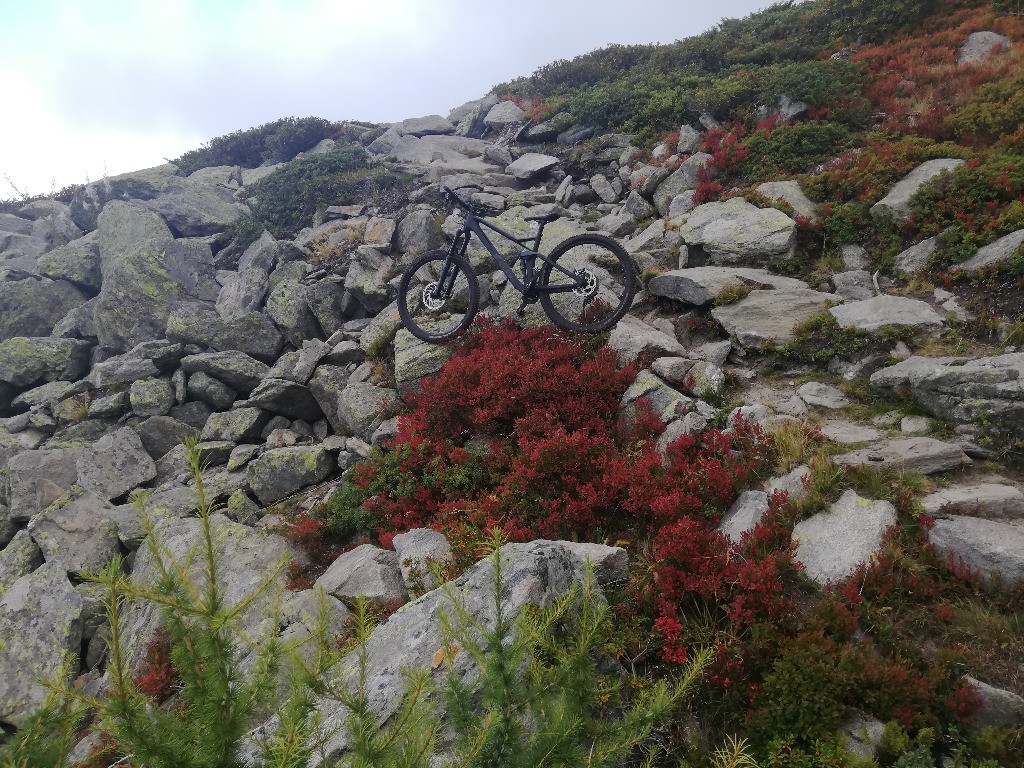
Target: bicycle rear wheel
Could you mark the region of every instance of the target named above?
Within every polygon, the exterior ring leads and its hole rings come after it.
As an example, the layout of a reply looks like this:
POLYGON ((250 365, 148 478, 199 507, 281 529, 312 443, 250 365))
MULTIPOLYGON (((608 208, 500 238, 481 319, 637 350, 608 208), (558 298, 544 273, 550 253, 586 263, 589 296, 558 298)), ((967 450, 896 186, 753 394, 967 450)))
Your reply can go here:
POLYGON ((548 257, 551 263, 543 262, 539 273, 540 301, 545 312, 555 325, 568 330, 596 333, 608 330, 629 310, 635 294, 637 283, 636 270, 629 255, 621 245, 609 237, 588 233, 569 238, 558 245, 548 257), (560 289, 552 293, 551 288, 560 289))
POLYGON ((456 337, 469 327, 478 309, 478 285, 476 277, 469 265, 461 256, 450 256, 443 250, 426 252, 411 263, 400 279, 397 302, 399 313, 404 326, 416 337, 427 342, 441 342, 456 337), (445 273, 446 261, 449 267, 445 273))

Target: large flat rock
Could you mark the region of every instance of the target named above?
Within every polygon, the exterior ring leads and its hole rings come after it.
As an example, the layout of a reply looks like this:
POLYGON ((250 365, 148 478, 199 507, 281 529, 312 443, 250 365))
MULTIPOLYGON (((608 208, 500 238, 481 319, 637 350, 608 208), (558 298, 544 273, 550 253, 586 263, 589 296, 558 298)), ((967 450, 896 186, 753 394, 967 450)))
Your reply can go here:
POLYGON ((805 289, 809 286, 803 281, 770 273, 765 270, 751 268, 706 266, 668 271, 655 276, 649 282, 647 287, 649 292, 654 295, 672 299, 696 306, 703 306, 711 303, 726 288, 749 286, 753 288, 798 289, 805 289))
POLYGON ((990 579, 999 573, 1008 584, 1015 584, 1024 580, 1024 527, 1010 523, 956 515, 937 520, 929 533, 930 542, 941 552, 947 552, 978 571, 984 579, 990 579))
POLYGON ((793 539, 797 544, 796 559, 803 564, 806 574, 819 584, 838 581, 848 576, 860 565, 867 562, 879 550, 884 532, 897 523, 896 509, 890 502, 864 499, 851 489, 827 510, 797 524, 793 532, 793 539))
POLYGON ((927 515, 943 517, 953 515, 993 518, 1024 518, 1024 492, 1011 485, 995 483, 982 483, 971 485, 957 485, 942 489, 926 496, 921 500, 922 508, 927 515))
POLYGON ((884 198, 871 207, 870 211, 872 216, 877 219, 891 218, 898 219, 905 219, 911 215, 910 199, 920 188, 942 173, 948 171, 953 171, 965 162, 958 159, 937 159, 924 162, 914 169, 895 185, 884 198))
POLYGON ((862 464, 875 467, 897 467, 926 474, 948 471, 972 463, 961 446, 926 437, 915 437, 900 439, 886 440, 866 448, 834 457, 837 464, 858 465, 862 464))
POLYGON ((909 327, 922 331, 937 331, 943 327, 943 318, 927 303, 919 300, 902 297, 885 295, 846 303, 831 308, 830 312, 842 327, 868 331, 874 331, 888 326, 909 327))
POLYGON ((796 224, 789 216, 774 208, 758 208, 739 197, 720 202, 709 203, 696 207, 678 231, 688 246, 701 246, 714 264, 731 264, 753 261, 765 262, 772 257, 788 255, 795 244, 796 224))
POLYGON ((834 298, 828 294, 808 289, 782 289, 778 290, 755 290, 738 302, 713 309, 711 314, 743 347, 758 348, 766 344, 784 342, 793 338, 793 330, 797 325, 819 315, 829 307, 834 298))

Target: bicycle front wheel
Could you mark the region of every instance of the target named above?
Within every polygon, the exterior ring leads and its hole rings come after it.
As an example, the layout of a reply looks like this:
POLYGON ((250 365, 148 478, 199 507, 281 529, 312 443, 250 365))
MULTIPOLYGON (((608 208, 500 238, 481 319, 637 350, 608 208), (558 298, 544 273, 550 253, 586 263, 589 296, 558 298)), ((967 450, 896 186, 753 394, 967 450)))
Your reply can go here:
POLYGON ((545 312, 554 323, 563 329, 592 333, 607 331, 630 309, 636 291, 637 281, 635 268, 629 255, 621 245, 609 237, 588 233, 569 238, 558 245, 542 265, 539 273, 540 301, 545 312))
POLYGON ((475 275, 466 261, 458 256, 449 256, 443 249, 425 253, 413 261, 403 274, 400 281, 397 301, 399 313, 404 326, 416 337, 427 342, 441 342, 456 337, 469 327, 478 309, 478 283, 475 275))

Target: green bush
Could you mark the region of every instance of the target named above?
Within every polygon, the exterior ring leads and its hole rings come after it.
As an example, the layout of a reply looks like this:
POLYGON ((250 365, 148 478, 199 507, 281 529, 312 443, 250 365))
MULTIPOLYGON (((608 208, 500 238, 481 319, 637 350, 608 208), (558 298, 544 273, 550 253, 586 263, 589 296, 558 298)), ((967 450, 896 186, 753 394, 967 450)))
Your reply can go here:
POLYGON ((827 0, 819 5, 819 11, 828 24, 833 34, 851 43, 862 40, 874 42, 892 35, 918 22, 927 15, 936 12, 941 4, 941 0, 888 0, 882 3, 875 0, 827 0))
POLYGON ((748 178, 762 180, 772 177, 804 172, 816 165, 849 149, 853 142, 853 135, 849 128, 838 123, 812 121, 779 126, 769 131, 758 131, 744 141, 749 153, 740 166, 739 173, 748 178))
POLYGON ((367 162, 368 155, 361 147, 346 145, 331 152, 303 157, 291 162, 247 188, 253 215, 277 237, 292 234, 308 224, 318 210, 330 205, 344 205, 366 200, 383 191, 399 187, 403 183, 399 177, 382 169, 368 167, 367 162))
POLYGON ((187 175, 201 168, 224 165, 234 165, 250 168, 255 168, 268 161, 280 162, 289 160, 299 152, 309 149, 321 140, 335 135, 338 131, 338 125, 319 117, 294 118, 288 117, 249 129, 236 131, 213 139, 202 147, 187 152, 172 161, 187 175))

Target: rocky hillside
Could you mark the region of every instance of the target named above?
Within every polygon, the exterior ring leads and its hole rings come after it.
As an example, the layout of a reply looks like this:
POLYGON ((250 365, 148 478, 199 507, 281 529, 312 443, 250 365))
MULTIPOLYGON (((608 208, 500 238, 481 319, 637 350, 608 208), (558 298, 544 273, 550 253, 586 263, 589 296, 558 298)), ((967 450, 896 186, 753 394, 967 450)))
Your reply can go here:
MULTIPOLYGON (((509 616, 565 598, 591 561, 611 622, 599 675, 638 692, 680 678, 708 647, 697 693, 658 722, 659 765, 722 765, 729 736, 748 761, 787 766, 1011 766, 1024 764, 1024 313, 1024 21, 986 3, 893 3, 890 11, 826 1, 779 6, 674 46, 606 49, 550 66, 450 112, 383 126, 294 118, 216 139, 166 165, 101 180, 48 199, 3 202, 0 226, 0 736, 14 750, 54 680, 100 700, 113 684, 116 656, 149 675, 167 616, 146 600, 131 604, 115 634, 96 575, 110 568, 156 590, 171 560, 185 572, 211 530, 224 602, 245 608, 230 624, 246 638, 275 639, 306 654, 323 631, 340 643, 360 595, 383 617, 365 646, 372 720, 395 723, 407 687, 402 668, 473 675, 478 659, 455 662, 439 617, 459 601, 486 628, 499 620, 487 592, 497 557, 509 582, 496 604, 509 616), (428 346, 401 328, 395 301, 401 272, 418 254, 444 246, 461 223, 441 195, 442 186, 500 211, 495 223, 525 237, 530 215, 557 214, 544 231, 542 251, 575 234, 598 231, 620 240, 645 287, 608 337, 580 339, 552 330, 536 305, 518 315, 519 295, 478 245, 469 248, 483 303, 479 324, 454 345, 428 346), (479 545, 499 528, 512 543, 479 564, 479 545)), ((335 765, 357 742, 344 724, 350 707, 318 687, 319 745, 309 764, 335 765)), ((74 765, 134 764, 103 721, 75 732, 74 765)), ((254 713, 239 754, 260 765, 259 740, 284 729, 274 707, 254 713)), ((182 671, 168 662, 170 685, 146 690, 149 704, 183 712, 182 671)), ((588 706, 611 722, 633 698, 618 692, 588 706)), ((326 673, 351 685, 355 651, 326 673)), ((438 754, 458 754, 460 740, 438 726, 438 754)), ((240 668, 254 675, 256 649, 235 645, 240 668)))

